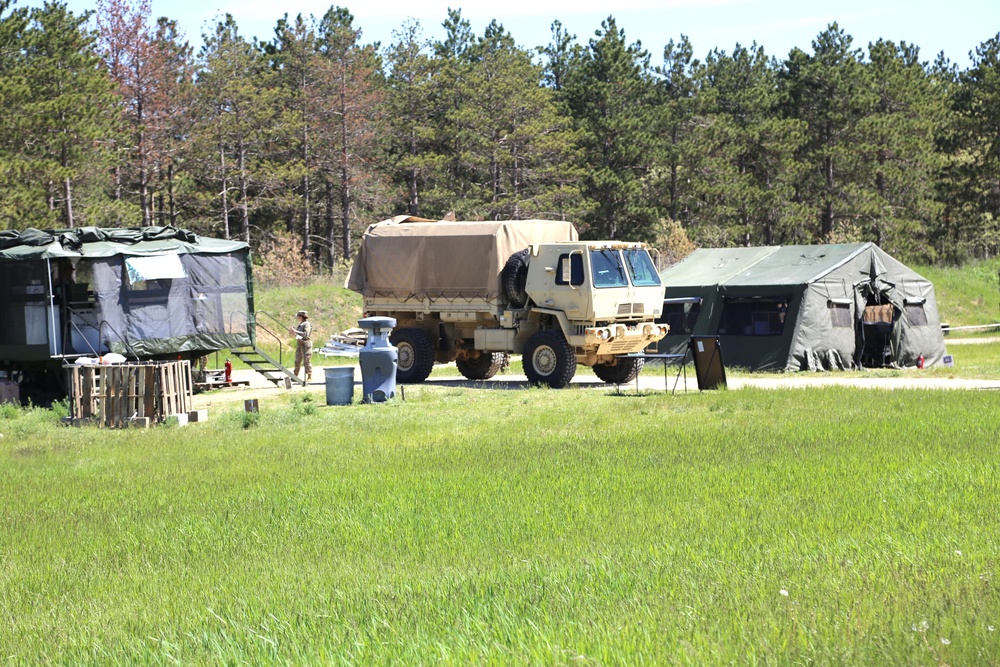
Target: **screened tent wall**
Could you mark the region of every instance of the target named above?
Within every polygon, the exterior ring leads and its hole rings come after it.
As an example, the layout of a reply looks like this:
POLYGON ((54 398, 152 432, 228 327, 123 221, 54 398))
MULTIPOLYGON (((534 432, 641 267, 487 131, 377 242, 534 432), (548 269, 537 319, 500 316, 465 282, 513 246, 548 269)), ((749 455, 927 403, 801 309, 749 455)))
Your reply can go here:
POLYGON ((192 254, 145 257, 118 256, 93 260, 93 279, 99 320, 107 324, 102 330, 102 339, 113 351, 147 356, 251 345, 249 321, 251 308, 246 269, 246 253, 192 254))

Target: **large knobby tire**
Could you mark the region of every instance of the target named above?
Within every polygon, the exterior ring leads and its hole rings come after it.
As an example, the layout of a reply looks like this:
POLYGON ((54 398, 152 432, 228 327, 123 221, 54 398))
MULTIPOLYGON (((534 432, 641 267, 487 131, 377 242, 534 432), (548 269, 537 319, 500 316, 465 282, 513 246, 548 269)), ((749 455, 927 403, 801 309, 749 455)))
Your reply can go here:
POLYGON ((421 329, 415 328, 403 328, 393 332, 390 337, 390 342, 397 348, 398 358, 396 377, 398 383, 405 384, 420 383, 427 379, 431 372, 435 361, 435 354, 432 342, 425 332, 421 329))
POLYGON ((456 366, 463 376, 470 380, 485 380, 494 377, 503 367, 509 363, 509 354, 501 352, 481 352, 476 358, 456 359, 456 366))
POLYGON ((545 330, 535 334, 528 339, 523 351, 522 361, 525 373, 530 383, 535 385, 546 384, 555 389, 566 387, 575 375, 577 364, 575 352, 560 332, 545 330))
POLYGON ((502 292, 510 308, 515 309, 523 308, 529 299, 526 290, 526 286, 529 256, 529 250, 525 249, 511 255, 505 264, 500 274, 502 292))
POLYGON ((594 374, 605 383, 616 384, 624 384, 633 381, 639 374, 643 368, 644 364, 644 359, 636 357, 623 357, 616 359, 615 364, 595 364, 593 367, 594 374))

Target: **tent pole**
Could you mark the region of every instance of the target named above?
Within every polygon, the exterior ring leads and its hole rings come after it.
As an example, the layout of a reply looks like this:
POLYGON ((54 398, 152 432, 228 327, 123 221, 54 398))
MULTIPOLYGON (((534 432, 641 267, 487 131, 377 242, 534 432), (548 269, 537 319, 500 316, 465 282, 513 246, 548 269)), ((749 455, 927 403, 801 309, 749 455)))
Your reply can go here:
POLYGON ((50 325, 49 339, 50 355, 52 358, 59 356, 58 342, 55 319, 55 297, 53 288, 51 258, 46 259, 48 282, 48 306, 50 325))

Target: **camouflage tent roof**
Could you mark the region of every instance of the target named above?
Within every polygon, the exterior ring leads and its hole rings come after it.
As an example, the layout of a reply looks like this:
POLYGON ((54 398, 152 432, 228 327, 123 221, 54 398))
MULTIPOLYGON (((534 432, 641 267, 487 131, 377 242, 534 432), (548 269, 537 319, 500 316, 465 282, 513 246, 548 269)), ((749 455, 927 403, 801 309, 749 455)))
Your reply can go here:
POLYGON ((168 226, 125 229, 114 229, 87 227, 67 230, 45 231, 35 229, 0 231, 0 259, 13 260, 47 259, 81 257, 108 257, 118 255, 146 255, 204 253, 227 253, 249 247, 245 242, 204 238, 190 231, 168 226))

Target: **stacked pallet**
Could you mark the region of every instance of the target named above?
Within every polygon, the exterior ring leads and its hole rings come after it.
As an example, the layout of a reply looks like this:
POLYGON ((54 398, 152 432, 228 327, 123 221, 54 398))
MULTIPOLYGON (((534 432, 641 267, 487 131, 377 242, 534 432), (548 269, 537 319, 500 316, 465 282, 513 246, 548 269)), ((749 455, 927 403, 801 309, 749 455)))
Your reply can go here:
POLYGON ((165 421, 170 415, 186 415, 191 409, 193 390, 190 361, 169 361, 69 367, 71 415, 74 420, 92 420, 106 428, 122 428, 133 422, 156 423, 165 421))

